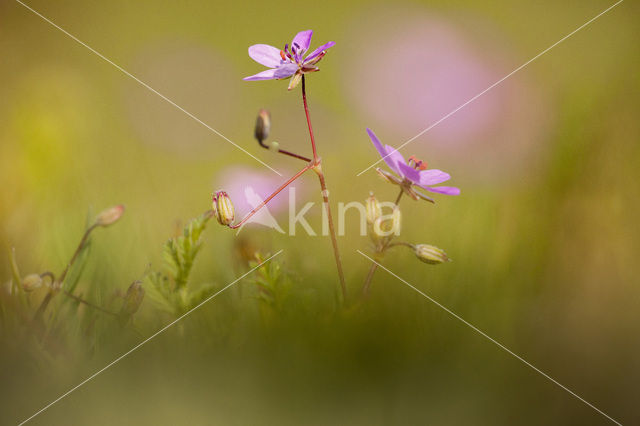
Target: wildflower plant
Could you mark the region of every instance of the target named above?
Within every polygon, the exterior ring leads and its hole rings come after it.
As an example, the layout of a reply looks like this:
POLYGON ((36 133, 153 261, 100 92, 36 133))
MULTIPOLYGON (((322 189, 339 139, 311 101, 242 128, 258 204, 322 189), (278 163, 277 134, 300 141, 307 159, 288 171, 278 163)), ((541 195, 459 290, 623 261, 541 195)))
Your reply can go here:
MULTIPOLYGON (((319 71, 317 65, 326 55, 328 49, 334 46, 335 42, 327 42, 309 53, 313 31, 307 30, 296 34, 290 44, 285 44, 283 49, 264 44, 257 44, 249 47, 248 52, 251 58, 268 69, 243 79, 247 81, 278 80, 289 79, 288 91, 294 89, 301 83, 302 101, 308 128, 312 152, 312 159, 283 149, 276 143, 266 144, 271 126, 271 115, 265 108, 259 111, 254 132, 255 137, 261 147, 303 161, 307 164, 240 220, 235 222, 235 212, 232 202, 225 191, 218 191, 213 194, 212 201, 213 214, 221 225, 234 229, 239 228, 264 207, 279 193, 309 170, 315 171, 318 176, 341 288, 342 300, 346 299, 346 284, 329 202, 329 193, 322 168, 321 158, 318 154, 309 112, 306 91, 306 75, 319 71)), ((401 226, 401 212, 398 205, 404 193, 414 200, 424 200, 434 204, 435 200, 422 191, 447 195, 457 195, 461 192, 457 187, 436 186, 450 179, 450 174, 437 169, 427 169, 427 163, 412 156, 407 160, 395 149, 387 145, 383 145, 371 129, 366 130, 374 146, 391 171, 376 169, 382 178, 400 188, 399 194, 393 205, 392 213, 387 216, 382 215, 380 204, 372 194, 366 202, 366 215, 375 255, 379 259, 390 247, 405 246, 411 248, 419 259, 428 264, 442 263, 450 260, 443 251, 434 246, 423 244, 414 245, 406 242, 395 242, 393 238, 399 235, 401 226)), ((365 280, 362 291, 364 295, 368 294, 373 276, 377 267, 375 262, 365 280)))
POLYGON ((373 145, 392 172, 379 168, 375 170, 384 180, 400 188, 399 194, 392 205, 392 215, 383 216, 381 205, 372 192, 365 203, 366 207, 366 215, 373 247, 373 254, 377 262, 373 262, 363 284, 362 291, 363 296, 367 296, 370 291, 371 283, 379 262, 390 248, 403 246, 411 249, 419 260, 425 263, 434 265, 451 261, 444 251, 432 245, 426 244, 414 244, 402 241, 394 241, 394 237, 400 235, 401 221, 401 214, 399 204, 402 197, 405 193, 415 201, 422 200, 435 204, 435 200, 422 192, 422 190, 445 195, 459 195, 460 191, 458 187, 435 186, 450 179, 450 175, 440 170, 427 168, 427 163, 413 156, 407 160, 394 148, 381 142, 372 130, 366 129, 373 145))
POLYGON ((279 153, 304 161, 306 165, 292 177, 285 182, 243 218, 236 223, 232 223, 234 219, 230 213, 232 209, 227 202, 224 191, 219 191, 213 195, 212 201, 214 213, 218 222, 233 229, 240 228, 255 214, 269 203, 274 197, 306 172, 313 170, 318 176, 325 211, 328 222, 331 240, 340 283, 340 287, 343 301, 346 297, 346 286, 340 254, 329 202, 329 192, 322 167, 322 160, 318 153, 310 116, 306 92, 306 75, 319 71, 317 65, 326 55, 328 49, 336 44, 332 41, 325 43, 308 54, 313 33, 312 29, 296 33, 290 45, 285 43, 283 50, 264 44, 256 44, 248 48, 249 56, 257 62, 269 69, 243 79, 247 81, 290 79, 288 90, 294 89, 301 83, 302 102, 306 118, 312 152, 312 159, 289 151, 280 149, 277 145, 272 147, 263 143, 268 136, 270 125, 270 117, 268 112, 261 110, 258 116, 255 132, 256 138, 261 146, 279 153), (220 199, 226 208, 221 208, 220 199))

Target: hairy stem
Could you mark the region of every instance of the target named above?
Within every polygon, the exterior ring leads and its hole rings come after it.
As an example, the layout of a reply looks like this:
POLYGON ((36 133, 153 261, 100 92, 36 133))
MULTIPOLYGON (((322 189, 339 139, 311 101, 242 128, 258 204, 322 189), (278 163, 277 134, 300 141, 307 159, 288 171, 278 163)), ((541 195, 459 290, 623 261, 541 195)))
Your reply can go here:
POLYGON ((317 153, 314 135, 310 117, 306 94, 306 86, 305 77, 303 73, 302 78, 302 92, 303 104, 305 112, 313 154, 313 160, 314 170, 318 175, 322 193, 323 203, 327 217, 333 250, 339 277, 343 302, 347 297, 346 286, 341 258, 339 251, 336 234, 331 212, 329 200, 329 192, 327 188, 324 175, 320 163, 321 161, 317 153))

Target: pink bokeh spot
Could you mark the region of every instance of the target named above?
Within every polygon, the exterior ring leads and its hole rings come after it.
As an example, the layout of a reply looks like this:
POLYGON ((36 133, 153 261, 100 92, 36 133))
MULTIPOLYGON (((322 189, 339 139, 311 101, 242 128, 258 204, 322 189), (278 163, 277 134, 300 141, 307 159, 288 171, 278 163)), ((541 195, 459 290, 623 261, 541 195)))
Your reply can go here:
MULTIPOLYGON (((253 208, 247 195, 255 194, 263 200, 273 193, 287 179, 280 176, 277 176, 268 170, 258 170, 243 166, 233 166, 223 170, 214 180, 216 186, 213 190, 222 189, 228 194, 236 209, 236 217, 238 221, 250 212, 253 208)), ((284 211, 288 211, 289 201, 289 191, 294 189, 297 202, 304 200, 305 192, 301 183, 296 181, 276 196, 269 202, 267 207, 253 216, 250 222, 265 224, 269 221, 266 217, 266 208, 268 213, 275 216, 284 211)))
POLYGON ((343 44, 359 46, 344 58, 345 74, 358 77, 345 79, 345 90, 364 123, 375 128, 389 145, 397 147, 427 129, 425 133, 400 150, 404 156, 417 155, 432 165, 452 170, 463 179, 467 173, 474 176, 474 180, 498 180, 508 174, 519 173, 536 164, 540 156, 547 121, 551 114, 539 88, 529 82, 530 75, 522 72, 510 77, 468 104, 463 105, 501 79, 523 62, 506 47, 505 39, 483 25, 480 17, 475 16, 468 20, 440 17, 420 7, 411 12, 391 10, 381 7, 360 18, 343 44))
MULTIPOLYGON (((450 27, 437 21, 430 21, 422 25, 407 27, 370 48, 376 52, 369 52, 367 47, 360 54, 364 57, 380 57, 385 59, 382 66, 369 67, 354 84, 354 89, 361 97, 361 104, 378 119, 388 123, 418 132, 444 116, 500 78, 500 74, 470 46, 450 27)), ((475 106, 456 113, 456 119, 449 122, 444 121, 432 129, 432 138, 442 143, 455 143, 488 130, 498 118, 502 97, 498 95, 479 100, 475 106)))

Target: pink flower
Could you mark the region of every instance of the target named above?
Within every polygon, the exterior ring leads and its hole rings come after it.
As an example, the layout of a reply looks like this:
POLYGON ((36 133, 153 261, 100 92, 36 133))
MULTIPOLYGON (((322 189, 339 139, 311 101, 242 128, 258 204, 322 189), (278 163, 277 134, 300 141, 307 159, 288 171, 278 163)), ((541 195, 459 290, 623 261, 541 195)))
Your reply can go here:
POLYGON ((335 45, 335 42, 331 41, 319 47, 305 57, 305 54, 309 48, 313 32, 311 29, 297 33, 290 45, 285 44, 284 49, 280 50, 275 47, 264 44, 258 44, 250 46, 248 52, 251 58, 270 69, 245 78, 243 80, 249 81, 291 78, 288 90, 294 89, 300 81, 303 74, 320 71, 315 65, 325 56, 326 50, 335 45))
POLYGON ((437 169, 427 169, 426 163, 412 156, 407 162, 402 155, 394 148, 388 145, 383 146, 373 131, 367 128, 367 132, 374 146, 390 169, 395 172, 397 176, 378 168, 375 170, 388 181, 402 187, 405 192, 415 200, 420 198, 434 203, 433 199, 416 190, 413 186, 418 186, 428 191, 448 195, 460 195, 460 189, 456 187, 440 186, 436 187, 432 186, 446 181, 450 179, 450 174, 437 169))

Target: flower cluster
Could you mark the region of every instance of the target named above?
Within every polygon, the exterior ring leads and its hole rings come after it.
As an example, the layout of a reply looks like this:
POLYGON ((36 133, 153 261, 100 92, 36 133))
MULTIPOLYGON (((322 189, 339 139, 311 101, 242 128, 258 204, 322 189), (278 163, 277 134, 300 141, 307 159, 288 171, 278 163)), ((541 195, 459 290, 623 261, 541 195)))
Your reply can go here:
MULTIPOLYGON (((314 31, 306 30, 296 34, 292 41, 281 49, 265 44, 252 45, 248 50, 249 56, 254 60, 269 69, 243 79, 248 81, 281 79, 290 78, 288 90, 292 90, 302 81, 302 97, 313 153, 312 159, 280 149, 277 143, 266 144, 265 141, 270 134, 271 120, 268 110, 260 109, 254 133, 259 144, 264 148, 308 162, 307 166, 286 182, 262 203, 256 207, 238 223, 234 224, 234 207, 224 190, 213 195, 212 212, 220 224, 235 228, 239 227, 250 217, 255 214, 281 191, 308 170, 313 169, 319 176, 325 207, 329 209, 328 192, 317 152, 309 114, 305 89, 305 75, 319 71, 318 62, 324 58, 328 49, 336 44, 332 41, 328 42, 308 53, 314 31)), ((366 214, 371 237, 374 244, 374 254, 379 260, 389 248, 396 246, 407 246, 413 250, 418 259, 429 264, 437 264, 451 261, 440 248, 426 244, 412 244, 405 242, 394 242, 394 238, 400 234, 401 214, 398 204, 404 193, 414 200, 423 200, 435 203, 434 199, 422 191, 445 195, 460 195, 460 190, 456 187, 439 185, 450 179, 450 175, 444 171, 427 168, 427 163, 412 156, 407 160, 394 148, 381 142, 372 130, 366 129, 372 143, 390 170, 375 169, 386 181, 400 187, 400 192, 389 215, 383 215, 381 205, 372 194, 366 201, 366 214)), ((333 226, 330 221, 333 245, 344 297, 345 293, 344 277, 333 226)), ((374 264, 365 281, 363 289, 365 295, 368 291, 376 264, 374 264)), ((328 217, 331 222, 330 210, 328 217)))

